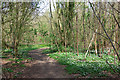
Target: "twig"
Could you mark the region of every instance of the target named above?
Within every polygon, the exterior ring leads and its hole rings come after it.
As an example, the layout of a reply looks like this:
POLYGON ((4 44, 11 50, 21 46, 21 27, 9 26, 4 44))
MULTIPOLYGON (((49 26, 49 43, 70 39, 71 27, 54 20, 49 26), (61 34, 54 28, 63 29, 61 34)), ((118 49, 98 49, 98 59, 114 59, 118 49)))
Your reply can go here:
POLYGON ((113 68, 108 62, 106 58, 106 62, 116 74, 117 72, 116 73, 115 69, 113 69, 113 68))

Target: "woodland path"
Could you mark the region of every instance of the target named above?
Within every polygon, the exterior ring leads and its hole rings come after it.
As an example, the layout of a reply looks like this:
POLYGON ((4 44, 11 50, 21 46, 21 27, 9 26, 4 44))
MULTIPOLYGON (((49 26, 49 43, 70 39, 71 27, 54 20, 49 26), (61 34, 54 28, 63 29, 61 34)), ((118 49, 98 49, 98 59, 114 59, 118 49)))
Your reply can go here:
POLYGON ((27 63, 26 66, 27 66, 24 70, 22 74, 20 76, 23 78, 72 78, 72 75, 70 75, 67 73, 66 72, 64 69, 65 67, 64 65, 60 65, 57 61, 51 58, 45 54, 42 54, 42 50, 49 49, 47 48, 40 48, 42 49, 33 50, 29 52, 29 54, 33 59, 34 60, 30 63, 27 63))

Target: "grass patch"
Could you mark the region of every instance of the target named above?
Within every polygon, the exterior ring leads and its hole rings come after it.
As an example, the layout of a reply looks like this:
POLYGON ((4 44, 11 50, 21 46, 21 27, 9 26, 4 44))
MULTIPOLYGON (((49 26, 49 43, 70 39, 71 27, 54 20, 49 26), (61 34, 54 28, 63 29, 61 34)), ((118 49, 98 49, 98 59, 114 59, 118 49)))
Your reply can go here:
POLYGON ((42 51, 42 54, 46 54, 58 52, 56 51, 58 50, 46 49, 42 51))
MULTIPOLYGON (((20 45, 18 48, 18 56, 16 57, 21 58, 27 58, 28 57, 28 53, 29 51, 41 48, 50 47, 48 45, 44 44, 38 44, 34 45, 20 45)), ((1 58, 6 58, 11 57, 9 55, 13 56, 14 58, 14 54, 12 49, 5 49, 1 55, 2 55, 1 58)))
POLYGON ((4 65, 2 71, 3 69, 3 73, 7 76, 13 75, 11 76, 15 78, 18 77, 19 74, 21 74, 21 71, 20 73, 19 68, 23 69, 25 66, 26 68, 25 63, 28 62, 29 62, 33 60, 32 58, 28 56, 28 53, 29 51, 41 48, 50 47, 48 45, 42 44, 39 44, 35 45, 20 45, 18 49, 18 53, 17 58, 14 58, 13 50, 11 49, 5 49, 1 55, 2 55, 2 58, 6 58, 9 62, 10 60, 10 63, 6 65, 4 65), (9 72, 10 72, 10 74, 6 74, 9 72), (15 71, 19 70, 18 71, 18 72, 15 71))
MULTIPOLYGON (((110 68, 108 64, 107 65, 105 61, 106 59, 104 58, 108 58, 109 63, 113 63, 114 61, 114 57, 106 55, 103 55, 103 58, 97 57, 96 55, 92 54, 90 55, 92 56, 87 56, 86 60, 85 58, 84 60, 84 54, 82 53, 81 52, 79 56, 75 55, 77 54, 71 53, 67 53, 67 55, 66 57, 66 53, 60 53, 62 54, 55 53, 51 54, 47 54, 52 58, 58 60, 59 63, 63 65, 66 65, 65 69, 66 69, 69 74, 78 74, 79 72, 80 76, 87 76, 89 75, 93 77, 108 77, 107 74, 102 74, 102 71, 106 71, 111 73, 114 74, 112 69, 110 68)), ((118 72, 120 72, 120 67, 116 65, 112 64, 110 65, 118 72)))
POLYGON ((21 45, 19 48, 19 52, 27 52, 31 50, 40 49, 38 48, 50 47, 48 45, 44 44, 37 44, 35 45, 21 45))

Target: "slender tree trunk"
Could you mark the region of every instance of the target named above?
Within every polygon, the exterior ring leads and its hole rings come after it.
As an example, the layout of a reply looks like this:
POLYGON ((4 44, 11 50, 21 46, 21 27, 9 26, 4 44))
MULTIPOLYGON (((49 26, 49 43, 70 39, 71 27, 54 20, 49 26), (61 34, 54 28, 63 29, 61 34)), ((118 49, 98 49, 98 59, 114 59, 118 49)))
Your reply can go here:
MULTIPOLYGON (((120 45, 120 29, 117 24, 116 30, 117 28, 116 37, 116 42, 118 42, 120 45)), ((118 23, 120 23, 120 13, 117 13, 118 19, 118 23)), ((120 0, 118 3, 118 9, 120 12, 120 0)), ((116 44, 117 49, 119 52, 120 48, 120 47, 116 44)))
POLYGON ((18 40, 17 42, 18 31, 19 23, 18 19, 19 13, 19 3, 16 3, 16 26, 13 33, 13 41, 14 47, 13 51, 14 49, 15 59, 17 57, 18 53, 18 47, 17 49, 18 45, 17 44, 18 40))
MULTIPOLYGON (((98 53, 97 48, 97 34, 95 32, 95 38, 94 42, 95 46, 95 51, 97 57, 97 51, 98 53)), ((93 13, 93 18, 94 30, 96 30, 96 23, 95 19, 96 19, 94 14, 93 13)))
POLYGON ((86 36, 85 31, 85 24, 84 20, 85 16, 85 3, 84 1, 83 13, 83 28, 84 32, 83 30, 84 40, 84 51, 86 47, 86 43, 85 45, 86 41, 85 43, 86 36))
POLYGON ((64 25, 64 31, 65 37, 64 35, 65 39, 64 37, 65 41, 65 49, 66 55, 67 57, 66 46, 66 30, 64 25))
MULTIPOLYGON (((52 17, 53 19, 52 13, 51 4, 51 0, 49 0, 49 6, 50 10, 49 8, 50 12, 50 22, 51 30, 51 34, 53 32, 52 25, 52 17)), ((51 46, 52 44, 52 37, 51 39, 51 46)))
MULTIPOLYGON (((98 35, 98 43, 99 43, 99 49, 98 49, 99 50, 99 55, 100 57, 103 57, 101 56, 101 36, 100 35, 98 35)), ((101 2, 99 2, 99 17, 101 17, 101 8, 102 6, 101 5, 103 4, 101 2)), ((101 25, 99 26, 98 33, 101 33, 101 25)), ((100 23, 99 24, 100 24, 100 23)))
MULTIPOLYGON (((117 26, 118 25, 113 24, 116 22, 112 19, 112 21, 113 25, 111 25, 115 27, 114 28, 115 32, 113 33, 114 35, 114 41, 116 41, 116 37, 117 29, 116 30, 117 26)), ((114 64, 116 64, 115 52, 113 53, 114 55, 114 64)), ((117 51, 117 47, 115 42, 113 42, 115 46, 115 47, 117 51)), ((114 9, 112 9, 112 14, 114 14, 114 9)), ((113 6, 114 8, 114 4, 113 2, 113 6)))
MULTIPOLYGON (((89 51, 90 46, 91 47, 93 40, 94 42, 95 37, 95 33, 93 33, 93 36, 88 47, 88 49, 86 53, 85 54, 85 60, 87 56, 87 55, 89 51)), ((97 31, 97 30, 96 29, 96 31, 97 31)))
POLYGON ((75 40, 75 36, 73 35, 75 35, 74 31, 72 31, 73 39, 74 45, 73 43, 74 47, 74 53, 76 53, 76 49, 75 44, 76 44, 75 40))
MULTIPOLYGON (((119 36, 118 34, 118 41, 120 45, 120 28, 118 28, 118 32, 119 36)), ((118 3, 118 9, 120 12, 120 0, 118 3)), ((120 13, 118 13, 118 20, 120 24, 120 13)), ((118 45, 118 50, 120 50, 120 47, 118 45)), ((120 54, 120 53, 119 52, 119 54, 120 54)))
POLYGON ((1 27, 2 31, 2 52, 3 50, 4 45, 5 46, 4 42, 5 43, 4 35, 3 31, 4 23, 3 10, 3 4, 2 2, 0 8, 1 6, 1 18, 0 16, 1 20, 1 24, 2 28, 1 27))
POLYGON ((77 54, 79 57, 78 45, 78 12, 76 15, 76 34, 77 46, 77 54))

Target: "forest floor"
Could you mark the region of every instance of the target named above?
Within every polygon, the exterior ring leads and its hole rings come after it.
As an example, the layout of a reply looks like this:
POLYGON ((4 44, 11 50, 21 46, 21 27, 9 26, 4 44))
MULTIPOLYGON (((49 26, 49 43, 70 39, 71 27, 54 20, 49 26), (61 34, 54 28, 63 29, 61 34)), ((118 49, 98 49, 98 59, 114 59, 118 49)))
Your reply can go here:
POLYGON ((22 78, 72 78, 73 76, 68 74, 64 69, 65 67, 64 65, 60 65, 57 61, 51 58, 45 54, 42 54, 42 51, 48 48, 40 48, 42 49, 33 50, 29 52, 29 56, 34 59, 33 60, 31 63, 26 63, 26 65, 25 63, 26 67, 22 73, 19 77, 22 78))
MULTIPOLYGON (((104 77, 106 78, 111 77, 115 78, 116 77, 120 77, 120 76, 116 75, 116 73, 114 74, 110 72, 113 72, 110 67, 106 64, 104 60, 92 54, 90 55, 92 56, 88 56, 86 60, 84 62, 84 55, 82 54, 81 53, 78 57, 77 55, 73 53, 69 53, 67 57, 65 53, 58 54, 58 52, 53 51, 47 47, 43 45, 39 46, 27 47, 25 47, 22 46, 22 48, 21 50, 25 52, 26 49, 28 51, 25 53, 29 54, 25 57, 24 54, 22 58, 15 59, 7 55, 9 57, 7 58, 3 58, 2 60, 3 78, 80 78, 101 77, 101 78, 104 77), (17 61, 17 63, 14 62, 17 61), (102 61, 104 62, 99 62, 102 61)), ((111 63, 113 63, 113 58, 109 56, 110 58, 111 63)), ((117 67, 116 66, 111 64, 113 68, 117 69, 117 67)), ((103 58, 105 57, 105 55, 104 54, 103 58)), ((108 56, 106 54, 107 58, 108 56)), ((119 73, 119 70, 118 71, 119 73)))

